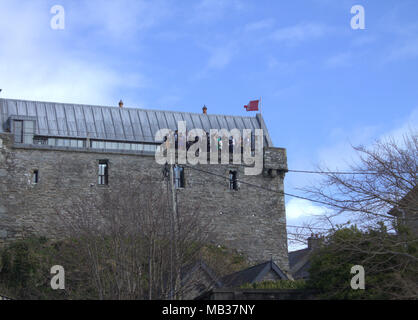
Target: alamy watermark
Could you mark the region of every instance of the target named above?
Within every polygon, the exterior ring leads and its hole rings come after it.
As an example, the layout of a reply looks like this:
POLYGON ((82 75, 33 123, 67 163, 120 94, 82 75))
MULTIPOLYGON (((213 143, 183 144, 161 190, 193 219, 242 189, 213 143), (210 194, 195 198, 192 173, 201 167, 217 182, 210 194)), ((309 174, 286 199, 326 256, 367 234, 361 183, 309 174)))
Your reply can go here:
POLYGON ((351 269, 351 274, 355 274, 352 278, 350 283, 351 287, 353 290, 357 290, 359 289, 364 290, 365 288, 365 274, 364 267, 360 265, 354 265, 351 269))
POLYGON ((354 16, 352 17, 350 22, 351 26, 352 29, 355 30, 359 29, 364 30, 365 28, 365 10, 363 6, 361 5, 353 5, 351 9, 351 14, 354 14, 354 16))
POLYGON ((250 129, 243 129, 242 132, 238 129, 226 130, 228 129, 210 129, 209 133, 201 129, 186 130, 186 121, 178 121, 178 130, 174 131, 170 129, 160 129, 155 136, 155 141, 160 141, 162 144, 157 147, 155 158, 158 164, 189 164, 193 165, 200 164, 219 164, 219 152, 220 154, 220 164, 229 164, 231 152, 232 154, 232 164, 243 164, 248 166, 244 168, 244 175, 257 175, 261 173, 263 168, 263 143, 264 135, 262 129, 255 129, 254 132, 250 129))
POLYGON ((61 289, 61 290, 65 289, 65 272, 64 268, 60 265, 55 265, 51 267, 50 273, 54 275, 51 280, 50 283, 51 288, 54 290, 56 290, 61 289))
POLYGON ((51 29, 56 30, 64 30, 65 28, 65 10, 63 6, 61 5, 55 5, 50 9, 50 13, 54 15, 51 19, 50 22, 51 29))

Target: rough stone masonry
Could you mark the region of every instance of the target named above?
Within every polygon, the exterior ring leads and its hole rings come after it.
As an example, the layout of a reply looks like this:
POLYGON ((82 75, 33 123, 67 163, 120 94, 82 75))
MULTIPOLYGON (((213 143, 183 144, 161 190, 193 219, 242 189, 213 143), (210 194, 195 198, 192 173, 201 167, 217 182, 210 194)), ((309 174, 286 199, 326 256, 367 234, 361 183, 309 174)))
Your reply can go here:
MULTIPOLYGON (((105 189, 118 190, 118 186, 122 183, 121 178, 129 174, 130 178, 140 180, 145 176, 162 177, 162 166, 157 164, 152 151, 134 151, 130 150, 93 148, 90 139, 99 138, 87 132, 86 137, 75 136, 84 143, 77 146, 60 145, 52 139, 59 137, 74 137, 68 130, 71 124, 67 124, 67 131, 54 133, 42 131, 43 121, 52 121, 45 103, 45 120, 40 115, 40 108, 34 115, 24 114, 9 106, 22 102, 0 100, 0 109, 3 126, 0 135, 0 244, 35 234, 55 238, 59 237, 56 221, 56 211, 69 205, 81 196, 101 192, 105 189), (12 121, 34 121, 35 125, 30 141, 16 141, 16 131, 12 121), (105 185, 98 185, 98 165, 101 160, 107 160, 109 167, 109 183, 105 185), (34 184, 35 171, 37 175, 37 180, 34 184)), ((221 165, 197 165, 196 168, 227 177, 232 169, 237 172, 238 179, 276 191, 271 192, 239 182, 239 190, 231 190, 228 179, 223 180, 214 176, 184 167, 185 187, 177 190, 178 204, 180 209, 194 208, 198 202, 202 225, 212 224, 209 239, 213 244, 226 246, 244 254, 254 263, 272 259, 284 270, 289 270, 288 261, 286 223, 283 180, 287 169, 286 149, 274 148, 271 144, 264 147, 264 166, 262 174, 255 176, 244 176, 244 166, 235 164, 221 165)), ((256 120, 261 119, 261 129, 265 126, 260 115, 256 120)), ((129 137, 123 141, 140 141, 129 137)), ((106 141, 115 141, 114 137, 107 137, 106 141)), ((110 108, 102 107, 116 112, 119 108, 110 108)), ((57 105, 54 114, 60 115, 57 105)), ((125 110, 119 110, 122 118, 125 110)), ((47 123, 50 130, 53 124, 47 123)), ((25 102, 27 111, 29 103, 25 102)), ((56 118, 57 123, 63 119, 56 118)), ((87 119, 85 127, 89 127, 87 119)), ((99 127, 96 119, 95 127, 99 127)))

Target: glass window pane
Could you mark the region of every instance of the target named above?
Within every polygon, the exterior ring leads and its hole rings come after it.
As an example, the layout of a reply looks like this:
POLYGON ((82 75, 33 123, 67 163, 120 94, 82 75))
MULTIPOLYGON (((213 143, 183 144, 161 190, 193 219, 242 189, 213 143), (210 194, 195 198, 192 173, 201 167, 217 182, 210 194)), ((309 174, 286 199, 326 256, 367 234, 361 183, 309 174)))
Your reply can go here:
POLYGON ((34 121, 24 121, 23 126, 24 124, 24 131, 25 133, 29 133, 33 134, 34 132, 34 121))
POLYGON ((104 141, 92 141, 92 148, 102 149, 106 148, 105 147, 104 141))
POLYGON ((24 133, 23 139, 23 143, 26 144, 33 144, 33 134, 31 133, 24 133))
POLYGON ((34 121, 23 121, 23 143, 28 144, 33 144, 34 126, 34 121))
POLYGON ((14 121, 14 132, 15 142, 18 143, 23 143, 23 121, 14 121))

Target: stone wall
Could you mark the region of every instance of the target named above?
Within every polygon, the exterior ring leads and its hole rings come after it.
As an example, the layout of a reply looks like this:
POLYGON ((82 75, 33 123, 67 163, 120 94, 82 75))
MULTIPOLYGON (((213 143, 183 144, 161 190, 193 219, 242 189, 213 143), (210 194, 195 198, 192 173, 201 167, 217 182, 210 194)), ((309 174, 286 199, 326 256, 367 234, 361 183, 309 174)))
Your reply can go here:
MULTIPOLYGON (((67 207, 81 195, 87 197, 91 196, 107 188, 117 191, 122 177, 141 180, 146 176, 156 177, 155 183, 166 183, 162 178, 162 166, 156 163, 153 155, 147 154, 140 155, 127 152, 101 152, 85 149, 59 148, 13 145, 11 134, 0 134, 0 244, 33 234, 44 235, 50 237, 59 237, 56 218, 56 213, 60 208, 67 207), (104 159, 109 160, 109 186, 98 186, 98 161, 104 159), (39 171, 39 182, 35 185, 31 179, 35 169, 39 171)), ((285 149, 268 148, 265 152, 268 156, 265 160, 274 171, 266 171, 257 176, 244 176, 244 166, 232 165, 199 165, 195 168, 223 176, 225 179, 186 167, 185 172, 185 189, 178 189, 178 205, 180 213, 198 207, 203 225, 212 225, 207 231, 213 244, 233 248, 246 255, 254 264, 272 258, 284 270, 288 270, 287 243, 284 197, 279 193, 283 191, 283 182, 286 165, 285 149), (239 183, 239 190, 229 190, 229 170, 234 169, 238 171, 237 178, 278 192, 271 192, 239 183)))

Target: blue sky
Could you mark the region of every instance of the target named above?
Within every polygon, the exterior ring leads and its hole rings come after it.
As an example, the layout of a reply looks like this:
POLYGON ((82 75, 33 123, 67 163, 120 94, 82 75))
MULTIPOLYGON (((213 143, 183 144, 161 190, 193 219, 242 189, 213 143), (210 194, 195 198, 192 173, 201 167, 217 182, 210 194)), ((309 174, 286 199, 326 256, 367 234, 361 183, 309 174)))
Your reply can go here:
MULTIPOLYGON (((93 104, 116 105, 121 98, 127 107, 133 107, 200 112, 204 103, 208 106, 208 112, 238 115, 256 115, 245 111, 242 106, 252 99, 262 97, 262 112, 275 145, 287 148, 289 169, 312 169, 318 163, 342 170, 353 155, 350 144, 371 144, 373 140, 392 134, 397 135, 418 124, 418 2, 414 0, 344 0, 268 1, 264 0, 124 1, 37 1, 18 1, 0 0, 0 85, 2 97, 93 104), (357 3, 365 7, 366 30, 354 30, 350 28, 351 7, 357 3), (51 30, 51 7, 57 4, 65 8, 65 30, 51 30)), ((315 214, 324 212, 323 208, 310 202, 287 198, 289 224, 301 224, 315 214)), ((291 173, 286 176, 286 192, 301 193, 295 189, 315 182, 316 177, 291 173)))

